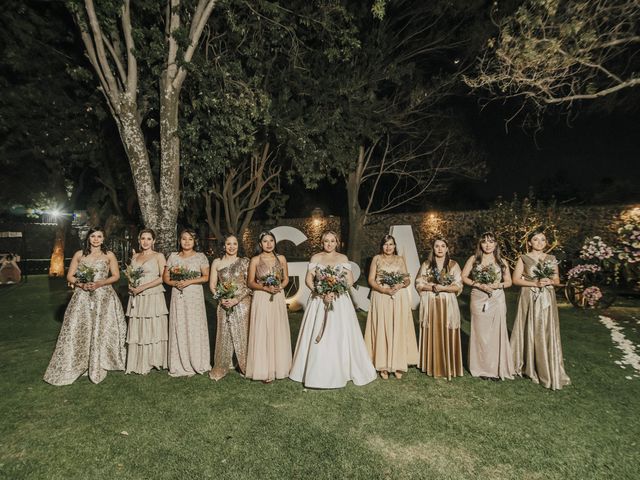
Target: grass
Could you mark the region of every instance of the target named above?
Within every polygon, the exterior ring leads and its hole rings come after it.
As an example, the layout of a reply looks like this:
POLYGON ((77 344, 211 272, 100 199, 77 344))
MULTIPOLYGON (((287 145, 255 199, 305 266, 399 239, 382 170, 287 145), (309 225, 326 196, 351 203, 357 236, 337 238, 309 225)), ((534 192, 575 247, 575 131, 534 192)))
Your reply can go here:
MULTIPOLYGON (((0 291, 0 478, 93 479, 307 478, 320 479, 353 478, 380 479, 426 478, 445 479, 637 479, 640 460, 640 378, 625 379, 631 372, 613 363, 623 357, 611 341, 609 331, 597 321, 597 312, 579 311, 563 303, 560 308, 566 367, 574 385, 553 393, 525 379, 488 383, 468 376, 450 382, 432 379, 413 369, 400 381, 394 379, 333 391, 313 391, 287 380, 268 385, 244 380, 234 372, 217 384, 204 377, 172 379, 163 371, 141 377, 112 371, 99 386, 82 377, 69 387, 51 387, 41 379, 52 352, 68 296, 64 286, 41 277, 31 277, 27 283, 0 291)), ((622 300, 605 314, 615 316, 636 346, 640 341, 638 300, 622 300)), ((469 332, 467 296, 460 297, 464 332, 469 332)), ((293 338, 297 335, 301 314, 290 314, 293 338)), ((515 312, 516 293, 509 294, 509 313, 515 312)))

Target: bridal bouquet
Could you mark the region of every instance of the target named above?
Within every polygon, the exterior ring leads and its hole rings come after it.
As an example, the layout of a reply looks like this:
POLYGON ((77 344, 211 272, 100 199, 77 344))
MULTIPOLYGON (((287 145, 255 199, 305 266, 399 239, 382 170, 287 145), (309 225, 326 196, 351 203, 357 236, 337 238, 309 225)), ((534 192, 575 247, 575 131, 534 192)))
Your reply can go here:
POLYGON ((84 263, 80 263, 75 274, 75 278, 77 279, 77 283, 84 283, 82 284, 90 283, 94 281, 96 272, 94 268, 89 265, 84 263))
MULTIPOLYGON (((328 266, 318 267, 316 270, 314 284, 314 290, 316 294, 323 296, 327 294, 332 293, 338 296, 347 292, 349 287, 347 281, 345 270, 339 265, 337 266, 328 266)), ((329 310, 333 310, 333 304, 331 303, 325 307, 329 310)))
MULTIPOLYGON (((400 272, 381 270, 377 271, 377 279, 379 284, 388 286, 392 288, 396 285, 404 284, 405 281, 409 278, 409 274, 400 272)), ((392 294, 391 296, 392 300, 394 297, 392 294)))
POLYGON ((144 275, 144 270, 142 266, 136 267, 135 268, 131 263, 126 269, 124 273, 128 281, 131 288, 137 288, 140 284, 141 279, 144 275))
MULTIPOLYGON (((435 266, 431 271, 431 279, 434 281, 431 283, 435 283, 442 286, 448 286, 452 284, 455 280, 454 275, 447 271, 443 270, 438 270, 435 266)), ((440 292, 434 290, 434 295, 438 296, 440 292)))
MULTIPOLYGON (((484 265, 478 264, 473 267, 472 273, 472 277, 475 282, 485 285, 489 285, 497 282, 500 278, 500 274, 496 270, 493 265, 484 265)), ((493 295, 489 292, 486 293, 490 297, 493 295)))
MULTIPOLYGON (((276 286, 274 287, 280 286, 281 282, 281 276, 280 272, 274 269, 267 274, 259 278, 260 283, 265 286, 276 286)), ((273 301, 274 295, 273 292, 270 296, 270 301, 273 301)))
MULTIPOLYGON (((224 299, 232 299, 236 296, 238 289, 238 285, 231 281, 225 282, 220 282, 216 285, 216 289, 214 295, 213 293, 213 298, 218 301, 224 299)), ((228 316, 231 311, 236 306, 226 307, 221 304, 220 305, 225 311, 228 316)))
POLYGON ((201 272, 193 270, 190 270, 183 266, 177 265, 170 268, 170 279, 173 281, 181 281, 193 279, 197 278, 201 276, 201 272))
POLYGON ((537 280, 548 279, 552 279, 554 276, 556 271, 555 268, 558 262, 553 260, 543 260, 545 261, 540 261, 534 266, 532 270, 533 278, 537 280))

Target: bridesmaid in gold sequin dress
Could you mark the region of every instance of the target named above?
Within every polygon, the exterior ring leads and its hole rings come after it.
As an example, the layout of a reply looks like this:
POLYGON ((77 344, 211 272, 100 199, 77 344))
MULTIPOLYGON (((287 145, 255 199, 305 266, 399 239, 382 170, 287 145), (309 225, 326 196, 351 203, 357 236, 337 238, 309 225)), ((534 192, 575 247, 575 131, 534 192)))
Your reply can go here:
POLYGON ((291 369, 292 361, 291 339, 287 308, 283 291, 289 282, 286 258, 282 255, 278 255, 275 249, 276 241, 274 235, 269 231, 259 234, 259 248, 261 253, 252 258, 249 266, 248 279, 248 286, 254 291, 251 305, 246 377, 252 379, 269 383, 276 379, 287 378, 291 369), (280 280, 280 286, 264 284, 264 277, 271 274, 277 276, 280 280))
POLYGON ((469 368, 472 376, 481 378, 485 380, 494 380, 513 379, 514 371, 512 354, 509 342, 506 320, 506 303, 504 289, 510 287, 512 283, 509 267, 505 260, 501 257, 496 237, 493 233, 485 232, 479 238, 475 255, 468 259, 462 271, 462 277, 463 283, 472 287, 470 303, 471 317, 471 331, 469 343, 469 368), (495 283, 488 285, 477 282, 473 277, 472 271, 476 265, 495 269, 498 279, 495 283))
POLYGON ((510 340, 516 375, 524 375, 547 388, 557 390, 570 384, 570 379, 565 372, 560 334, 559 319, 554 287, 560 283, 555 256, 543 253, 548 243, 543 230, 537 229, 528 236, 528 244, 531 250, 528 254, 521 255, 514 270, 513 283, 522 287, 518 304, 518 310, 510 340), (554 265, 554 275, 550 278, 536 279, 534 272, 539 262, 549 262, 554 265))
POLYGON ((168 355, 169 375, 174 377, 187 376, 206 373, 211 369, 207 319, 202 284, 207 283, 209 278, 209 262, 204 254, 196 251, 196 234, 193 230, 185 229, 179 234, 180 252, 173 253, 169 256, 163 275, 164 282, 172 287, 169 320, 169 336, 168 355), (187 270, 199 273, 198 277, 186 280, 171 280, 170 271, 173 267, 181 267, 187 270))
POLYGON ((409 365, 416 365, 418 361, 418 351, 415 331, 407 286, 410 282, 404 258, 398 255, 394 237, 390 235, 384 235, 380 247, 381 252, 373 258, 368 277, 368 282, 372 290, 370 308, 368 314, 364 338, 366 346, 375 368, 383 379, 388 379, 389 372, 394 373, 396 378, 400 379, 407 370, 409 365), (379 274, 383 271, 407 274, 405 282, 392 287, 379 283, 379 274))
POLYGON ((225 252, 223 257, 214 260, 211 267, 209 285, 211 292, 215 294, 217 285, 221 282, 235 285, 237 289, 233 298, 219 300, 217 310, 217 328, 213 368, 209 374, 210 378, 216 381, 222 379, 233 366, 233 355, 236 355, 239 370, 244 374, 246 370, 246 366, 248 339, 249 317, 251 302, 251 291, 247 286, 247 276, 249 264, 249 259, 244 257, 238 258, 238 238, 234 235, 229 235, 224 238, 225 252))
POLYGON ((459 265, 449 257, 449 249, 446 239, 439 237, 433 240, 428 260, 423 263, 416 279, 416 288, 420 294, 420 338, 419 343, 420 357, 418 367, 429 376, 445 378, 449 380, 453 377, 463 376, 463 370, 460 325, 460 314, 457 297, 462 291, 461 271, 459 265), (442 281, 445 274, 449 276, 450 283, 442 281))
POLYGON ((105 379, 108 370, 125 370, 125 347, 126 325, 122 306, 116 293, 111 285, 118 282, 120 277, 118 263, 114 255, 104 247, 104 234, 100 228, 93 228, 88 231, 84 249, 74 253, 66 279, 76 287, 67 309, 54 352, 44 376, 44 380, 53 385, 67 385, 72 383, 83 374, 88 374, 89 380, 96 384, 105 379), (92 282, 80 283, 76 275, 81 264, 93 268, 95 275, 92 282))
POLYGON ((131 263, 134 268, 141 267, 144 272, 138 287, 129 287, 130 296, 126 314, 129 319, 129 325, 127 338, 128 348, 126 373, 148 374, 154 367, 159 370, 168 368, 167 352, 168 348, 168 312, 164 294, 165 290, 162 284, 162 274, 167 261, 162 254, 153 250, 156 236, 152 229, 142 229, 139 234, 140 252, 133 256, 131 263))

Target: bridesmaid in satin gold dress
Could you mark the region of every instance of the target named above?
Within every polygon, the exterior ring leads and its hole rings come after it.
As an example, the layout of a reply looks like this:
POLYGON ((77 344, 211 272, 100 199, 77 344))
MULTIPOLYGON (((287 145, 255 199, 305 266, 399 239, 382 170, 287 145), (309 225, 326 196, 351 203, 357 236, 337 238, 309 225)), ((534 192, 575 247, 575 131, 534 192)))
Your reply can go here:
POLYGON ((512 283, 509 266, 501 256, 496 236, 490 232, 486 232, 480 235, 476 249, 476 253, 467 260, 461 274, 463 283, 472 287, 470 303, 471 317, 471 330, 469 348, 469 368, 472 376, 488 380, 495 380, 512 379, 515 372, 506 321, 506 303, 504 289, 510 287, 512 283), (483 284, 476 281, 473 277, 473 269, 477 266, 493 268, 500 279, 492 284, 483 284))
POLYGON ((211 292, 215 294, 218 283, 227 282, 235 284, 237 289, 233 298, 219 300, 217 310, 217 328, 213 367, 209 374, 210 378, 217 381, 223 378, 233 366, 233 356, 235 352, 240 372, 245 375, 248 340, 249 316, 251 301, 251 291, 247 286, 247 278, 249 259, 244 257, 238 257, 238 238, 234 235, 227 235, 224 239, 224 255, 220 258, 216 258, 211 264, 209 284, 211 292))
POLYGON ((291 339, 287 308, 283 291, 289 282, 287 262, 285 256, 277 254, 275 236, 268 230, 259 235, 259 247, 260 253, 252 258, 249 265, 247 284, 253 291, 253 295, 250 314, 249 339, 247 357, 246 377, 255 380, 260 380, 264 383, 270 383, 275 379, 287 378, 291 369, 292 359, 291 339), (279 285, 265 285, 262 279, 267 275, 276 275, 280 281, 279 285))
POLYGON ((128 351, 126 373, 148 374, 153 368, 160 370, 168 368, 168 311, 165 299, 162 276, 166 263, 164 255, 153 250, 156 236, 152 229, 142 229, 138 236, 140 251, 134 255, 131 261, 131 266, 142 268, 144 272, 138 287, 129 287, 130 296, 126 313, 129 318, 129 325, 127 337, 128 351))
POLYGON ((429 376, 451 379, 453 377, 463 376, 463 368, 460 329, 460 314, 457 297, 462 291, 461 271, 459 265, 449 258, 449 248, 446 239, 438 237, 433 240, 428 260, 422 264, 416 281, 416 288, 420 294, 420 336, 419 345, 420 355, 418 367, 429 376), (450 285, 444 285, 437 280, 444 275, 452 276, 450 285))
POLYGON ((89 230, 85 242, 84 250, 77 251, 72 258, 67 277, 68 282, 75 285, 75 290, 66 311, 55 349, 44 376, 46 382, 57 386, 70 384, 83 374, 87 374, 90 381, 97 384, 104 380, 109 370, 125 370, 125 351, 126 323, 121 303, 112 285, 119 281, 120 271, 115 255, 104 247, 104 235, 102 229, 96 227, 89 230), (94 269, 95 275, 92 282, 82 283, 76 276, 79 267, 84 266, 94 269))
POLYGON ((383 379, 388 379, 390 371, 394 373, 399 380, 407 370, 409 365, 416 365, 418 361, 418 351, 413 319, 407 287, 410 282, 404 258, 398 255, 394 237, 390 235, 384 235, 380 247, 381 252, 372 259, 368 280, 369 285, 372 289, 371 300, 365 331, 365 343, 375 368, 383 379), (379 274, 383 271, 407 274, 407 277, 403 284, 399 284, 392 287, 379 283, 379 274))
POLYGON ((512 350, 516 375, 524 375, 547 388, 557 390, 571 383, 565 371, 560 334, 559 319, 554 287, 559 284, 557 262, 554 256, 543 252, 547 246, 547 240, 543 229, 537 229, 528 236, 528 244, 530 252, 521 256, 516 265, 513 277, 513 284, 522 287, 518 304, 518 310, 513 329, 510 342, 512 350), (551 261, 554 265, 555 274, 550 278, 536 279, 534 272, 539 262, 551 261))

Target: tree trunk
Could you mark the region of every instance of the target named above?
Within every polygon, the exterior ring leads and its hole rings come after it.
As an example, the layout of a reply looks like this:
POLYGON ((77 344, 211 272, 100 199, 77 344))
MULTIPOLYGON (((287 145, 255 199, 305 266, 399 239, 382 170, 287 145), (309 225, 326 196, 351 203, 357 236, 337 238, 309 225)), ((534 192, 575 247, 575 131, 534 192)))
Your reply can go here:
POLYGON ((57 222, 54 244, 51 256, 49 271, 49 277, 64 277, 65 272, 64 261, 64 256, 67 221, 65 218, 59 218, 57 222))
POLYGON ((351 261, 360 264, 362 259, 362 241, 364 230, 364 226, 366 219, 366 213, 361 207, 359 201, 359 195, 364 167, 365 150, 363 145, 359 147, 358 160, 355 169, 349 173, 346 179, 346 183, 348 206, 348 227, 347 250, 347 255, 351 261))

